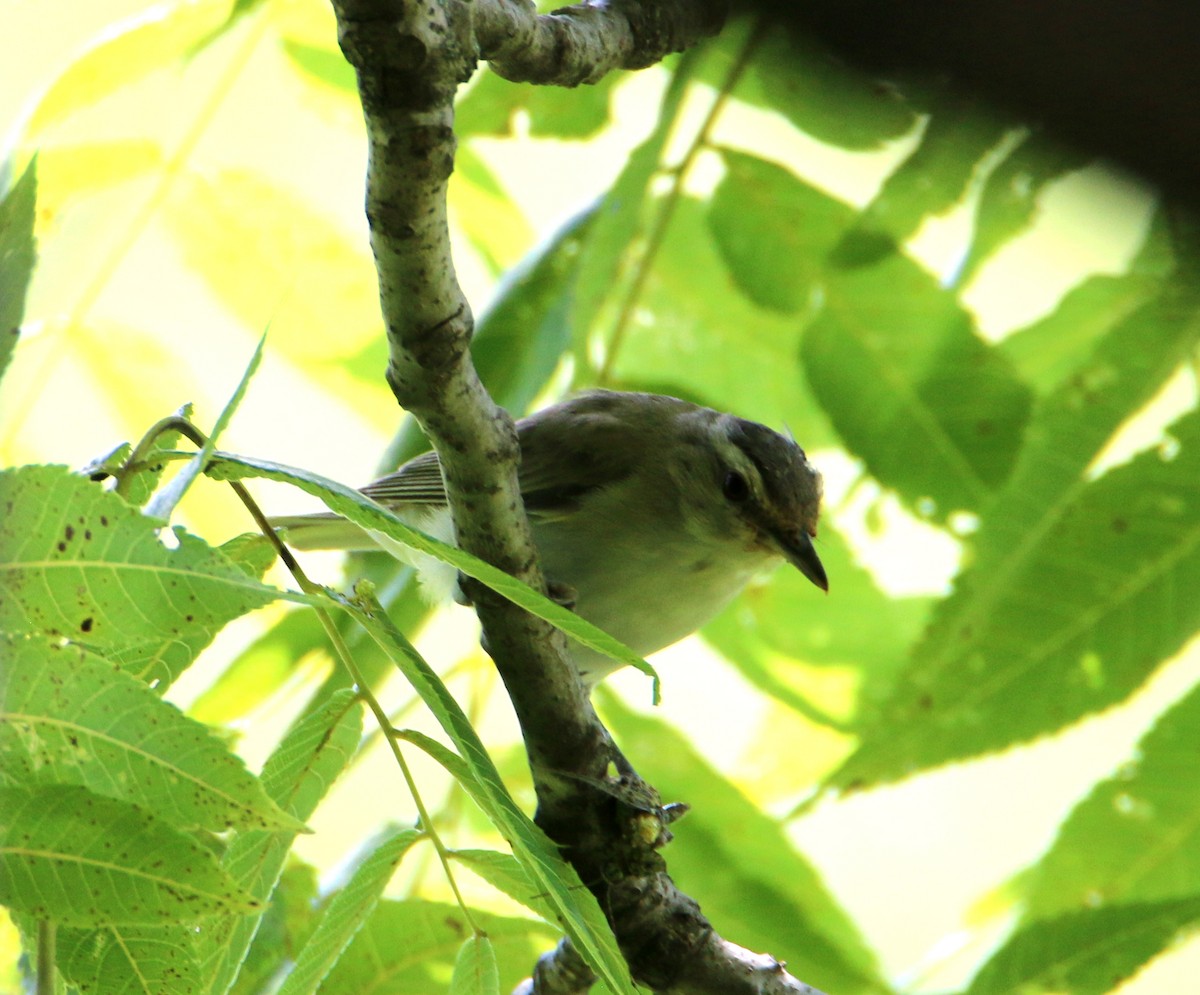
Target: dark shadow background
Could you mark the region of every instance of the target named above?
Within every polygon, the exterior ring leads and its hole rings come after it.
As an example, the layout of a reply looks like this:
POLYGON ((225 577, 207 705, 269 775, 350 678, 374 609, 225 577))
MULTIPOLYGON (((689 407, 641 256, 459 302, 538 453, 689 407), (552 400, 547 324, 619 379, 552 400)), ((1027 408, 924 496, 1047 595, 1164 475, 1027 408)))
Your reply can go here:
POLYGON ((739 0, 738 7, 773 16, 793 29, 818 38, 847 63, 884 78, 892 74, 931 74, 947 79, 953 88, 975 94, 1081 148, 1113 159, 1195 205, 1200 205, 1200 0, 794 0, 739 0))

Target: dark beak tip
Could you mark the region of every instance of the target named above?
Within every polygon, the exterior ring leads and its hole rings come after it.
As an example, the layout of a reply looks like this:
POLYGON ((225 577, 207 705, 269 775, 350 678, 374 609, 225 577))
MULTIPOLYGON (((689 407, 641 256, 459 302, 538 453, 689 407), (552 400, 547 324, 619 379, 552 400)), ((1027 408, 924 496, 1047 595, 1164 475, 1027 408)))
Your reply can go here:
POLYGON ((799 539, 789 546, 788 559, 813 584, 827 594, 829 587, 827 575, 817 553, 812 544, 810 537, 802 534, 799 539))

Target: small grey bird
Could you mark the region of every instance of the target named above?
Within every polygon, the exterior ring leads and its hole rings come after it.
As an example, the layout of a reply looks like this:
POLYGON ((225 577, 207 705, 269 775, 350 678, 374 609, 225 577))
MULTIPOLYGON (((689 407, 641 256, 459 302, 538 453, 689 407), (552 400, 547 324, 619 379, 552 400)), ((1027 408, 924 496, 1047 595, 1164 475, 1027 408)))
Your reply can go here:
MULTIPOLYGON (((699 629, 737 595, 752 577, 787 559, 821 590, 828 590, 827 576, 810 539, 816 535, 822 486, 820 476, 796 442, 760 424, 667 396, 597 390, 578 395, 518 421, 521 456, 519 483, 544 573, 578 614, 645 656, 699 629)), ((331 514, 272 519, 296 549, 385 549, 419 569, 427 593, 437 599, 455 592, 455 569, 331 514)), ((430 451, 361 490, 420 531, 452 543, 453 536, 438 456, 430 451)), ((589 687, 621 665, 572 641, 571 658, 589 687)))

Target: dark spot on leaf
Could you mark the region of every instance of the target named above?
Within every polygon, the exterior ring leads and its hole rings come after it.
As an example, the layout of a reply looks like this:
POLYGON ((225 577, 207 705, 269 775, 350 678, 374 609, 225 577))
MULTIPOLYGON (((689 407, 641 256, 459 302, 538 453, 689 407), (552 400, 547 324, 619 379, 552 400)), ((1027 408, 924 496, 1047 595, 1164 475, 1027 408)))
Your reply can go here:
POLYGON ((92 617, 88 617, 83 619, 80 625, 81 631, 85 633, 90 632, 92 629, 94 621, 92 617))
POLYGON ((90 529, 84 531, 84 539, 89 540, 93 537, 90 529))
POLYGON ((74 527, 68 524, 65 528, 65 535, 67 540, 69 541, 73 539, 74 533, 74 527))
POLYGON ((100 519, 100 524, 103 526, 108 526, 108 521, 107 516, 101 514, 100 519))
POLYGON ((919 708, 926 711, 931 709, 934 703, 932 695, 924 694, 918 698, 917 703, 919 708))
POLYGON ((981 436, 988 436, 993 432, 994 428, 993 423, 987 419, 982 419, 977 424, 977 433, 981 436))
POLYGON ((61 552, 65 552, 66 548, 66 542, 60 540, 57 544, 57 549, 61 552))
POLYGON ((1118 517, 1113 519, 1111 524, 1114 532, 1121 534, 1127 532, 1129 526, 1127 521, 1122 518, 1118 517))

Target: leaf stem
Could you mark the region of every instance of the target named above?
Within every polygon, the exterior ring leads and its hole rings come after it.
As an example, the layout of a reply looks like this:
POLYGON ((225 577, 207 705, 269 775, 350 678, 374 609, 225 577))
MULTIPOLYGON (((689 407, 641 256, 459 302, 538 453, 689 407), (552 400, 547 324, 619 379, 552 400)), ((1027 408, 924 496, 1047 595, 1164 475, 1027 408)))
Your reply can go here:
MULTIPOLYGON (((467 922, 477 936, 483 933, 473 916, 461 893, 450 864, 448 851, 435 829, 410 768, 399 747, 399 740, 386 712, 371 690, 341 634, 325 609, 314 605, 314 610, 332 645, 339 660, 354 681, 358 693, 373 714, 379 727, 385 736, 416 807, 420 824, 434 846, 452 892, 467 922)), ((329 596, 326 590, 309 579, 292 553, 279 537, 244 485, 237 481, 229 481, 231 486, 305 594, 329 596)))
POLYGON ((617 357, 627 335, 634 312, 641 297, 655 260, 663 244, 676 208, 683 194, 687 177, 700 152, 709 145, 709 136, 759 43, 765 35, 765 24, 761 19, 747 38, 698 130, 680 162, 667 171, 672 177, 671 185, 664 196, 629 285, 613 325, 604 359, 596 378, 596 386, 605 386, 611 381, 617 357))
POLYGON ((38 921, 37 950, 37 968, 36 995, 54 995, 56 987, 56 924, 50 920, 44 919, 38 921))
MULTIPOLYGON (((355 683, 359 696, 365 701, 385 736, 415 804, 422 829, 427 833, 438 855, 453 894, 473 932, 480 936, 483 932, 474 919, 461 893, 451 868, 447 849, 435 830, 412 773, 399 747, 399 741, 387 714, 371 690, 338 629, 326 609, 313 605, 314 610, 331 643, 338 658, 355 683)), ((244 484, 238 481, 229 481, 230 486, 296 581, 302 592, 308 595, 330 597, 326 590, 310 580, 289 548, 284 544, 244 484)), ((170 430, 178 431, 203 449, 209 446, 209 438, 184 417, 176 414, 157 423, 143 439, 122 468, 122 472, 148 451, 157 435, 170 430)))

